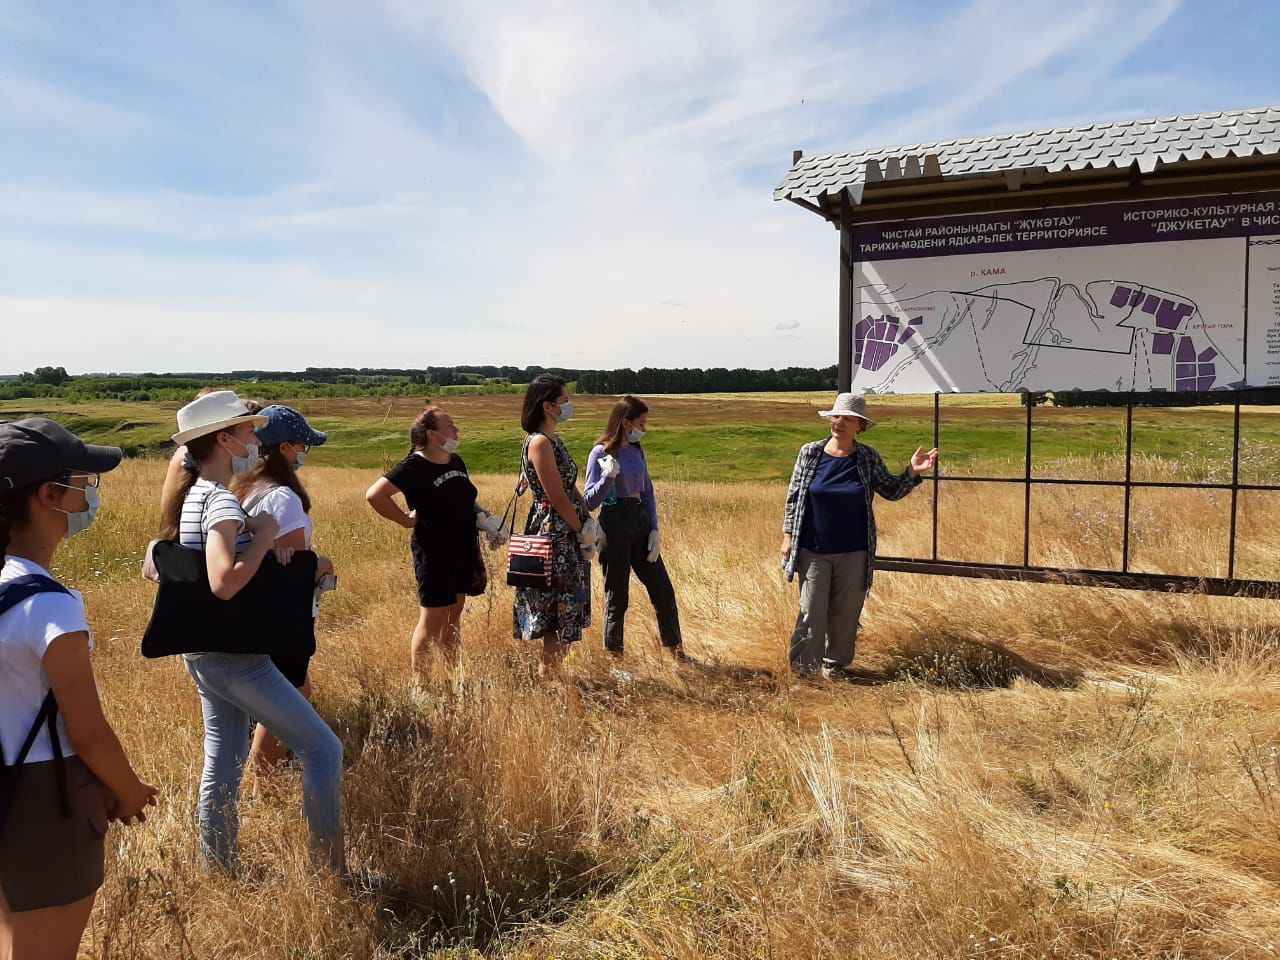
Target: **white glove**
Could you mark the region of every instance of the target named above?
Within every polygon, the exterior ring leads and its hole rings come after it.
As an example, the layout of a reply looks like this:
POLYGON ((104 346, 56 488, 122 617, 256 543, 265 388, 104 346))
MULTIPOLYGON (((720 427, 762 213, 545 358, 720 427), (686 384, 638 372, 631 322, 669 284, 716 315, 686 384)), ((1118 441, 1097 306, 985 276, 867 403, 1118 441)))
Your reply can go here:
POLYGON ((649 563, 653 563, 657 561, 660 555, 661 549, 661 539, 659 530, 654 530, 650 532, 648 539, 648 553, 646 558, 649 563))
POLYGON ((584 561, 593 560, 600 552, 601 529, 598 522, 593 518, 587 518, 577 536, 580 554, 584 561))
POLYGON ((496 534, 502 527, 503 522, 502 518, 485 512, 477 512, 476 517, 476 525, 479 530, 489 533, 496 534))
POLYGON ((620 470, 620 464, 617 459, 610 455, 606 454, 598 459, 598 465, 603 476, 607 478, 616 478, 620 470))
POLYGON ((589 517, 583 524, 577 536, 579 544, 584 547, 596 547, 600 538, 601 530, 597 520, 589 517))

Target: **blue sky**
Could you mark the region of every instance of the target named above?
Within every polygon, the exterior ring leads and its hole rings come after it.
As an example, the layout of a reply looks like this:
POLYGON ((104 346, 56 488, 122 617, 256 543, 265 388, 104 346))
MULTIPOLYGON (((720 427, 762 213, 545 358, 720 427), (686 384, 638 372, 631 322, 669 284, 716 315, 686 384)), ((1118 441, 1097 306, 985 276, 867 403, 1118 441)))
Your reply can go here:
POLYGON ((826 365, 835 362, 836 235, 811 214, 770 198, 796 147, 814 153, 1094 121, 1280 103, 1280 76, 1271 46, 1280 30, 1280 4, 1239 0, 886 2, 723 0, 430 3, 413 0, 248 0, 84 3, 67 0, 0 0, 0 373, 59 363, 73 372, 499 363, 613 367, 826 365))

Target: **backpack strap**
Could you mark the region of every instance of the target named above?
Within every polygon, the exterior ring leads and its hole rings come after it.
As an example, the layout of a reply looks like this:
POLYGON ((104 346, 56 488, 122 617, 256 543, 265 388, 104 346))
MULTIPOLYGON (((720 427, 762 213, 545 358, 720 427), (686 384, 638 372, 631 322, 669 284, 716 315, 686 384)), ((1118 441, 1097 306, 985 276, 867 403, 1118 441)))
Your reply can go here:
MULTIPOLYGON (((42 702, 35 719, 11 765, 5 763, 2 749, 0 749, 0 767, 3 771, 5 794, 0 800, 0 824, 7 816, 8 798, 24 763, 43 726, 47 729, 54 758, 60 811, 63 817, 71 816, 69 790, 61 741, 56 728, 58 709, 54 693, 50 689, 42 702)), ((46 593, 70 594, 69 590, 49 577, 38 575, 27 575, 0 585, 0 616, 31 597, 46 593)))
POLYGON ((70 594, 69 590, 49 577, 36 574, 19 577, 0 585, 0 616, 33 596, 44 593, 57 593, 70 594))

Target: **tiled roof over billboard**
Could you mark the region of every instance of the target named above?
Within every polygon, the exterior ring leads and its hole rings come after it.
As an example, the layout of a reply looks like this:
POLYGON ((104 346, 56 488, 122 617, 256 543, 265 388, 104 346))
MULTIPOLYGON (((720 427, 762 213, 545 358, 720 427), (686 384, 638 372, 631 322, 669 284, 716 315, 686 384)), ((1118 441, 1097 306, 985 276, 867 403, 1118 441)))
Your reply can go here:
POLYGON ((976 138, 957 139, 844 153, 801 157, 775 191, 774 199, 811 199, 850 188, 856 200, 867 183, 918 176, 969 177, 1033 170, 1055 173, 1112 167, 1127 168, 1136 162, 1143 173, 1153 172, 1159 165, 1194 160, 1280 154, 1280 105, 1146 120, 1134 120, 976 138))

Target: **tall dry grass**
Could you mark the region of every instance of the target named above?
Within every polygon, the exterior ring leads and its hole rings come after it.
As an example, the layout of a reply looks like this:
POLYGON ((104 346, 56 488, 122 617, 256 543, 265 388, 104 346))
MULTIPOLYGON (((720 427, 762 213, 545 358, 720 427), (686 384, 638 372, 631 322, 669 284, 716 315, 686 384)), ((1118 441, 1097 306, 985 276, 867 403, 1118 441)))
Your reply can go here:
MULTIPOLYGON (((314 675, 317 705, 346 744, 345 808, 351 863, 382 878, 363 891, 311 872, 295 778, 277 798, 243 802, 242 878, 207 876, 196 863, 195 792, 201 761, 201 718, 193 686, 175 661, 144 662, 137 652, 153 589, 138 579, 137 564, 153 526, 160 467, 132 462, 104 480, 101 521, 61 554, 59 574, 84 591, 98 643, 96 668, 111 718, 145 777, 163 786, 161 808, 144 827, 112 830, 109 874, 83 948, 93 958, 468 957, 1269 957, 1280 929, 1280 688, 1276 687, 1277 607, 1265 602, 883 575, 865 614, 858 662, 896 680, 877 686, 789 682, 782 668, 797 599, 775 568, 782 490, 775 486, 670 485, 661 491, 667 560, 677 587, 688 649, 707 669, 678 670, 660 656, 652 612, 637 586, 628 626, 627 680, 599 650, 603 606, 596 574, 595 624, 569 660, 564 688, 536 681, 531 646, 510 639, 511 591, 499 582, 468 607, 459 675, 434 679, 426 697, 409 697, 408 636, 418 610, 404 534, 365 508, 363 471, 310 471, 319 546, 337 559, 342 590, 325 598, 314 675)), ((1061 488, 1033 503, 1033 560, 1072 566, 1111 562, 1117 506, 1087 488, 1061 488)), ((1020 560, 1022 496, 996 488, 943 488, 943 555, 1020 560)), ((1217 519, 1182 494, 1162 494, 1134 507, 1138 562, 1174 570, 1193 562, 1214 573, 1217 519)), ((878 510, 885 552, 915 550, 928 541, 929 488, 878 510)), ((1279 552, 1274 511, 1251 503, 1242 522, 1255 571, 1273 573, 1279 552)), ((483 503, 501 508, 508 480, 480 479, 483 503)))

